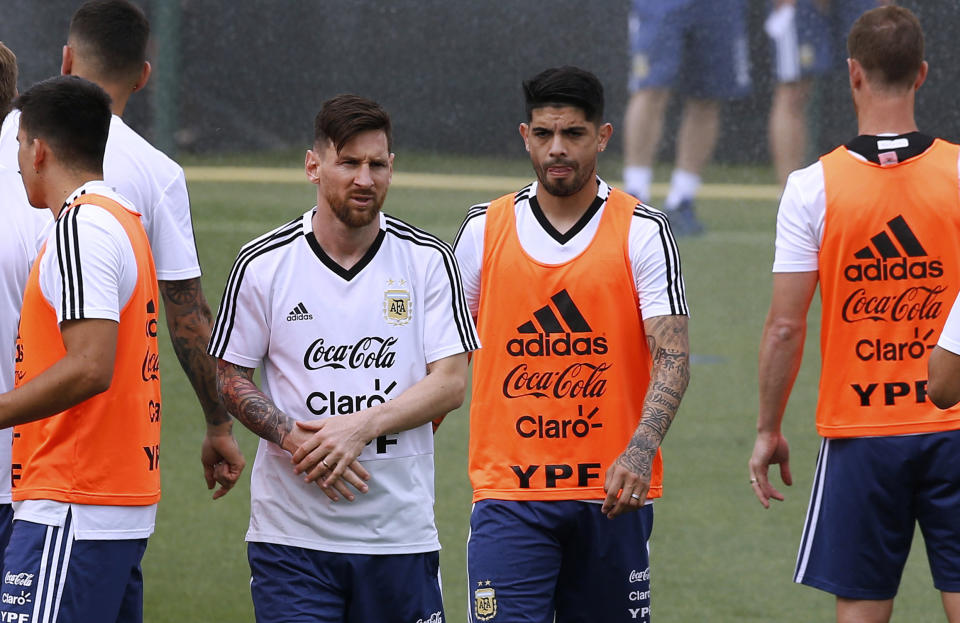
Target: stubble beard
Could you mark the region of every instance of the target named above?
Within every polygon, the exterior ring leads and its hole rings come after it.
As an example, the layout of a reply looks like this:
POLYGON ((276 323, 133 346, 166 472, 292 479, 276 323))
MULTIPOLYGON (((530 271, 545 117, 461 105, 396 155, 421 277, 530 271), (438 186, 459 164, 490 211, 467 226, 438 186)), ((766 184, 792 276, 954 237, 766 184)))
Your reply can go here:
POLYGON ((366 210, 353 210, 348 205, 349 198, 341 200, 333 200, 333 198, 327 197, 328 203, 333 213, 340 222, 352 229, 359 229, 369 225, 378 217, 381 209, 382 201, 380 198, 374 198, 373 204, 366 210))
POLYGON ((565 161, 563 162, 555 162, 543 163, 539 166, 535 168, 539 183, 549 194, 558 197, 565 197, 574 195, 582 189, 589 178, 589 174, 584 174, 581 169, 578 163, 565 161), (548 167, 558 164, 572 167, 574 174, 572 178, 566 181, 555 182, 548 179, 547 172, 548 167))

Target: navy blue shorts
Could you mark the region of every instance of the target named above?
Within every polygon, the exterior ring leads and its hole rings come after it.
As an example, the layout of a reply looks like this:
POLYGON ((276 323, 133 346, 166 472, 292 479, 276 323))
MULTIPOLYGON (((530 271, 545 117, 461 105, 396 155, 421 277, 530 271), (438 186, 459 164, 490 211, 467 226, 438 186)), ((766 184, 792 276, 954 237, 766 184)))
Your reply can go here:
POLYGON ((915 523, 920 525, 935 586, 940 591, 960 592, 960 431, 917 435, 823 440, 797 563, 794 581, 818 588, 845 598, 880 600, 894 598, 913 538, 915 523))
POLYGON ((12 504, 8 503, 6 504, 0 504, 0 570, 3 566, 3 555, 9 542, 13 526, 13 511, 12 504))
POLYGON ((774 48, 774 59, 777 76, 782 82, 824 74, 830 71, 843 69, 847 55, 846 40, 851 27, 859 16, 866 11, 879 6, 877 0, 833 0, 825 12, 811 0, 796 0, 795 35, 774 48))
POLYGON ((748 94, 751 86, 744 0, 714 0, 693 4, 688 0, 633 0, 629 22, 631 62, 629 85, 631 91, 652 88, 674 88, 690 96, 711 99, 735 98, 748 94))
POLYGON ((648 504, 637 511, 610 520, 600 512, 601 504, 576 501, 555 501, 539 502, 484 500, 474 504, 467 550, 469 618, 471 622, 565 623, 591 621, 639 623, 650 621, 650 580, 648 543, 653 521, 653 506, 648 504))
POLYGON ((61 623, 84 623, 95 622, 140 623, 143 619, 143 586, 140 562, 146 549, 147 539, 117 540, 74 540, 70 514, 63 528, 22 521, 14 521, 12 535, 5 555, 0 612, 0 620, 27 623, 50 621, 61 623))
POLYGON ((264 623, 438 623, 444 620, 439 573, 439 552, 408 554, 375 555, 331 553, 290 546, 250 541, 248 545, 248 559, 251 570, 251 590, 257 623, 264 623))

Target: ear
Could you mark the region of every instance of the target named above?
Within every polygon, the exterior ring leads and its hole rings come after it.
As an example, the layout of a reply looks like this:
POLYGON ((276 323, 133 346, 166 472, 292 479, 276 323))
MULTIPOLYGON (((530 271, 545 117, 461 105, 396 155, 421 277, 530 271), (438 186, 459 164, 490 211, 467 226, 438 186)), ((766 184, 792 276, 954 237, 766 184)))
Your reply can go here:
POLYGON ((31 165, 35 171, 39 172, 40 167, 49 159, 49 145, 41 138, 37 137, 32 139, 33 157, 31 165))
POLYGON ((73 50, 69 44, 65 44, 62 49, 62 54, 61 75, 71 75, 73 60, 73 50))
POLYGON ((599 140, 598 145, 598 151, 604 151, 611 136, 613 131, 613 126, 609 123, 605 123, 600 126, 598 133, 599 140))
POLYGON ((319 185, 320 181, 320 170, 321 166, 320 161, 320 155, 315 151, 311 149, 307 149, 305 157, 305 173, 308 180, 315 185, 319 185))
POLYGON ((914 90, 918 90, 923 83, 924 83, 927 76, 929 67, 927 62, 923 61, 919 70, 917 78, 913 86, 914 90))
POLYGON ((848 57, 847 61, 849 77, 850 88, 854 91, 858 90, 862 87, 865 80, 865 74, 861 64, 856 60, 848 57))
POLYGON ((151 64, 147 61, 145 61, 143 66, 139 77, 137 81, 133 87, 133 91, 141 90, 147 83, 151 74, 152 69, 151 64))
POLYGON ((526 123, 521 123, 518 129, 521 136, 524 142, 525 147, 528 152, 530 152, 529 137, 529 125, 526 123))
POLYGON ((389 153, 389 171, 388 184, 392 182, 392 178, 394 167, 395 153, 389 153))

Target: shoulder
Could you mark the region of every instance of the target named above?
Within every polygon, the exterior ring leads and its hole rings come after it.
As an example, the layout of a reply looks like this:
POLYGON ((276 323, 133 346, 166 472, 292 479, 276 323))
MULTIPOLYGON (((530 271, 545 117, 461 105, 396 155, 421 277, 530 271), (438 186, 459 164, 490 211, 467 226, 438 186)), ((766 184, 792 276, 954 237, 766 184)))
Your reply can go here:
POLYGON ((287 251, 291 249, 293 243, 300 239, 304 232, 303 219, 306 217, 302 215, 244 244, 238 253, 234 266, 233 271, 244 270, 252 264, 262 263, 271 259, 281 260, 287 251))
POLYGON ((672 234, 669 227, 669 220, 666 214, 660 210, 638 201, 632 209, 630 224, 631 238, 645 240, 654 239, 662 241, 669 237, 672 241, 672 234))
POLYGON ((436 236, 393 216, 384 214, 384 229, 387 235, 410 247, 414 252, 423 253, 431 255, 452 256, 452 251, 450 245, 436 236))
POLYGON ((127 125, 119 116, 115 115, 112 118, 105 154, 105 174, 115 173, 128 174, 128 168, 149 170, 154 176, 171 178, 182 174, 182 169, 177 163, 164 153, 155 147, 138 133, 127 125), (123 170, 114 172, 112 167, 125 166, 123 170))

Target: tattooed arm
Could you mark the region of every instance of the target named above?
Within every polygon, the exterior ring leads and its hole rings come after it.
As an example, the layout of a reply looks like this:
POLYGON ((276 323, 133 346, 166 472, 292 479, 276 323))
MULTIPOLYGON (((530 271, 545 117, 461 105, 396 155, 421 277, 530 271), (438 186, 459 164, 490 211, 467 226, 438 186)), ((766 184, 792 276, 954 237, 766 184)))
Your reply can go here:
POLYGON ((207 423, 207 429, 201 450, 201 457, 208 489, 213 489, 218 482, 221 486, 213 495, 214 500, 221 497, 231 489, 239 478, 245 466, 245 460, 232 433, 232 418, 217 396, 214 359, 205 352, 211 335, 212 315, 202 290, 199 278, 171 281, 160 281, 159 286, 164 302, 168 327, 175 353, 199 400, 207 423))
MULTIPOLYGON (((216 388, 223 405, 242 423, 255 434, 279 446, 292 454, 314 434, 296 426, 295 421, 279 409, 253 382, 254 369, 244 367, 218 359, 216 374, 216 388)), ((345 485, 344 480, 360 492, 367 492, 367 486, 363 481, 369 478, 369 473, 355 460, 343 472, 339 479, 327 486, 320 484, 327 496, 335 502, 339 499, 337 492, 352 501, 355 497, 345 485)))
POLYGON ((644 325, 653 362, 650 382, 644 401, 641 419, 626 449, 607 470, 605 482, 606 497, 601 510, 610 518, 637 509, 645 503, 650 483, 654 457, 675 416, 689 381, 689 357, 688 318, 684 315, 669 315, 645 319, 644 325))

